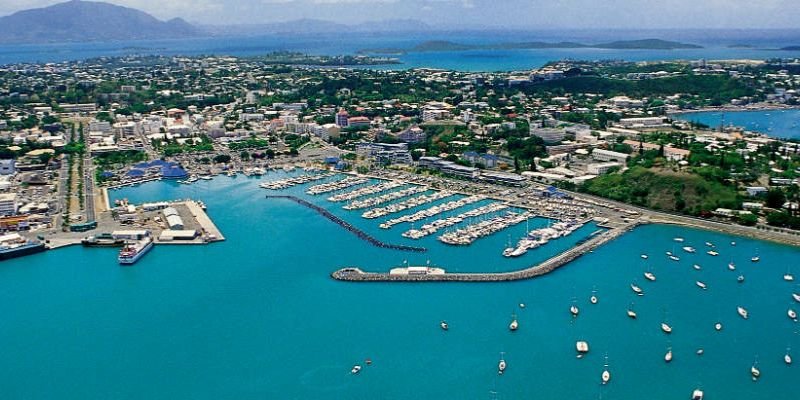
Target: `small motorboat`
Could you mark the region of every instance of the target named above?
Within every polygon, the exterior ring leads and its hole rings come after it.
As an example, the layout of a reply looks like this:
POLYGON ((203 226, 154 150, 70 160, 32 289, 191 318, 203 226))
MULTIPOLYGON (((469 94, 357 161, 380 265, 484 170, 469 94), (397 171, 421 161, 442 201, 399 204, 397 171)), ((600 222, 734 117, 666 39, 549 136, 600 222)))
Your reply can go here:
POLYGON ((648 259, 648 255, 646 254, 641 254, 640 258, 641 257, 643 259, 648 259))
POLYGON ((695 389, 692 394, 691 400, 703 400, 704 398, 704 393, 703 391, 699 389, 695 389))
POLYGON ((359 365, 354 365, 351 370, 351 374, 357 374, 361 371, 362 367, 359 365))
POLYGON ((788 347, 784 356, 784 360, 785 364, 790 365, 792 364, 792 358, 790 354, 790 350, 788 347))
POLYGON ((696 351, 696 353, 699 357, 700 356, 704 354, 704 349, 700 348, 696 351))
POLYGON ((645 272, 644 275, 645 278, 650 281, 655 281, 656 279, 655 275, 653 273, 649 272, 645 272))
POLYGON ((498 367, 498 374, 502 375, 506 369, 507 368, 507 364, 502 355, 502 352, 501 355, 501 359, 499 360, 498 367))
POLYGON ((572 305, 570 308, 570 312, 574 317, 578 316, 579 312, 579 310, 577 306, 576 305, 572 305))
POLYGON ((739 275, 737 278, 737 282, 739 283, 743 283, 745 279, 743 275, 739 275))
POLYGON ((714 247, 714 244, 710 242, 705 242, 705 245, 709 247, 714 247))
POLYGON ((797 321, 797 314, 792 308, 788 309, 787 314, 789 318, 795 321, 797 321))
POLYGON ((708 289, 707 288, 707 285, 704 283, 700 281, 696 281, 696 285, 700 288, 704 290, 708 289))
POLYGON ((447 322, 443 320, 443 321, 440 322, 440 326, 442 330, 447 331, 449 328, 449 326, 447 322))
POLYGON ((685 246, 681 249, 688 253, 695 253, 696 251, 696 249, 694 247, 690 246, 685 246))
POLYGON ((519 309, 520 307, 521 309, 526 307, 526 306, 524 303, 520 303, 519 305, 519 309))
POLYGON ((673 261, 678 261, 681 259, 678 256, 672 255, 668 257, 673 261))
POLYGON ((637 313, 631 309, 628 309, 627 312, 628 317, 632 319, 636 319, 637 317, 637 313))
POLYGON ((714 256, 718 256, 719 254, 719 253, 713 250, 710 250, 706 253, 709 255, 714 256))
POLYGON ((595 294, 590 297, 590 303, 592 304, 596 304, 598 303, 598 299, 595 294))
POLYGON ((670 334, 672 331, 672 327, 666 323, 662 323, 661 326, 662 331, 665 333, 670 334))
POLYGON ((731 261, 728 265, 728 269, 732 271, 736 269, 736 267, 734 263, 732 262, 731 261))
POLYGON ((800 302, 800 294, 794 293, 792 295, 793 299, 797 302, 800 302))
POLYGON ((744 308, 740 306, 738 307, 737 308, 737 313, 744 319, 748 319, 748 311, 744 308))
POLYGON ((701 270, 701 266, 697 264, 694 264, 693 267, 696 270, 701 270))
POLYGON ((721 323, 720 324, 719 322, 715 324, 715 330, 717 331, 721 331, 723 327, 721 323))
POLYGON ((680 237, 675 237, 674 240, 676 242, 684 242, 684 238, 680 237))
POLYGON ((751 258, 751 262, 758 262, 760 261, 760 257, 759 256, 755 256, 751 258))
POLYGON ((734 241, 732 241, 731 244, 731 246, 736 246, 736 242, 734 241))
POLYGON ((670 347, 665 355, 664 359, 666 363, 668 363, 672 361, 673 357, 673 353, 671 347, 670 347))
POLYGON ((788 273, 783 276, 784 281, 788 281, 789 282, 794 281, 794 278, 792 274, 791 274, 788 273))

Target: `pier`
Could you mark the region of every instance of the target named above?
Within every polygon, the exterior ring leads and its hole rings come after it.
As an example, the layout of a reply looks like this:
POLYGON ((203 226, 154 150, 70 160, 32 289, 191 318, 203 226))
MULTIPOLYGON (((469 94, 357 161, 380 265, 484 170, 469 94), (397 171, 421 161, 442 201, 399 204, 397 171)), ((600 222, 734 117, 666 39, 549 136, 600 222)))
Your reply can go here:
POLYGON ((550 273, 582 256, 619 237, 637 226, 637 222, 626 226, 609 230, 594 236, 582 243, 541 263, 522 270, 508 272, 490 273, 463 273, 411 274, 370 273, 354 267, 340 269, 331 274, 332 278, 342 281, 361 282, 504 282, 531 279, 550 273))
POLYGON ((280 195, 267 195, 266 199, 287 199, 314 210, 323 216, 344 228, 358 237, 374 246, 387 249, 414 252, 427 252, 426 248, 385 243, 376 239, 326 210, 303 199, 294 196, 280 195))

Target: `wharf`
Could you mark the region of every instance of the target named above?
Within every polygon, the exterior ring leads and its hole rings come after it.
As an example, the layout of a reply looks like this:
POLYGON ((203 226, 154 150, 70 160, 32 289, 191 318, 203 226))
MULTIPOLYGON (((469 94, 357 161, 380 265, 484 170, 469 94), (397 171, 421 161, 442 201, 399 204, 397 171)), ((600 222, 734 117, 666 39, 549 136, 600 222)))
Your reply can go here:
POLYGON ((426 248, 392 244, 386 243, 378 240, 340 218, 334 215, 328 211, 303 199, 294 196, 278 195, 267 195, 266 199, 285 199, 290 200, 314 210, 323 216, 339 225, 354 234, 358 237, 374 246, 387 249, 414 252, 427 252, 426 248))
POLYGON ((164 178, 158 176, 156 177, 151 177, 134 180, 129 181, 119 184, 106 187, 109 189, 114 190, 130 186, 134 186, 149 182, 160 181, 164 178))
MULTIPOLYGON (((183 204, 188 210, 194 218, 200 228, 201 234, 201 240, 205 243, 223 241, 226 239, 198 203, 192 200, 188 200, 181 203, 175 203, 178 204, 183 204)), ((191 243, 193 242, 173 241, 159 241, 159 243, 191 243)))
POLYGON ((633 223, 623 227, 615 228, 594 236, 582 243, 543 262, 525 269, 511 272, 491 273, 448 273, 416 275, 406 274, 374 273, 365 272, 355 267, 341 269, 330 274, 335 280, 358 282, 504 282, 530 279, 550 273, 584 255, 617 238, 638 225, 638 223, 633 223))

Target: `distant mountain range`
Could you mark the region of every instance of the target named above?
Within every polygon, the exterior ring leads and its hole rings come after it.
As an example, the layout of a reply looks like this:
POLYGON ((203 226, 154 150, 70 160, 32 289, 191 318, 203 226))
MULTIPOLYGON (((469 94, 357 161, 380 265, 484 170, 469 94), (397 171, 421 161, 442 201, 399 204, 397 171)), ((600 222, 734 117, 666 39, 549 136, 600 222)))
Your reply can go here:
POLYGON ((200 30, 180 18, 176 18, 168 21, 161 21, 142 11, 106 3, 74 0, 43 8, 25 10, 0 18, 0 43, 62 42, 83 41, 99 41, 145 39, 180 38, 196 36, 201 34, 200 30))
POLYGON ((447 41, 426 41, 408 49, 392 48, 363 49, 358 53, 367 54, 401 54, 413 52, 484 50, 533 49, 581 48, 616 49, 639 49, 662 50, 685 49, 699 49, 703 46, 669 41, 658 39, 643 39, 641 40, 631 40, 619 41, 597 44, 585 44, 574 42, 527 42, 505 43, 478 45, 470 44, 463 44, 447 41))
POLYGON ((46 7, 21 11, 0 18, 0 43, 80 42, 149 39, 184 38, 206 36, 221 36, 310 33, 380 32, 426 31, 432 28, 417 20, 404 19, 367 22, 354 25, 346 25, 334 22, 312 19, 303 19, 292 21, 262 24, 220 26, 208 25, 193 25, 180 18, 164 21, 159 20, 143 11, 102 2, 74 0, 46 7))

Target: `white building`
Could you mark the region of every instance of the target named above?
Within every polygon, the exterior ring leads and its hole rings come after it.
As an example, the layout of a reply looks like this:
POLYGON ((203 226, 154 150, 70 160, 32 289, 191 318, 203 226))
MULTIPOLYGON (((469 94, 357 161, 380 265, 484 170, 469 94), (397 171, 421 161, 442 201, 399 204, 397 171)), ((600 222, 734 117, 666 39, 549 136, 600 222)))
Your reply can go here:
POLYGON ((0 160, 0 175, 11 175, 15 173, 16 172, 15 167, 15 160, 11 159, 6 159, 4 160, 0 160))
POLYGON ((612 168, 622 167, 622 164, 618 162, 605 162, 603 163, 594 163, 587 165, 587 173, 594 175, 600 175, 608 173, 612 168))
POLYGON ((16 215, 18 207, 17 202, 17 193, 7 193, 5 194, 0 194, 0 215, 8 216, 9 215, 16 215))
POLYGON ((592 153, 592 157, 594 160, 603 162, 616 161, 622 162, 627 160, 629 156, 628 154, 601 149, 595 149, 592 153))

